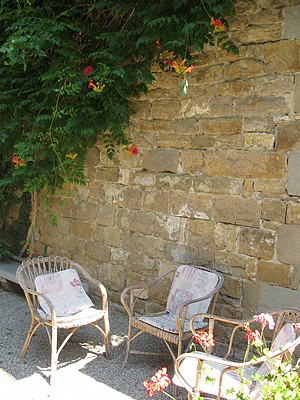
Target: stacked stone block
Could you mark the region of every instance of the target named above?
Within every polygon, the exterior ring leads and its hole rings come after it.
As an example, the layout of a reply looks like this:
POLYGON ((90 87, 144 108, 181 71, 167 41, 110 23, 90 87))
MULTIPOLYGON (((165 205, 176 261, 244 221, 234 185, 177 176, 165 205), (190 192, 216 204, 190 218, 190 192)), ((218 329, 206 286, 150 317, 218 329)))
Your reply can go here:
MULTIPOLYGON (((87 155, 86 176, 87 184, 83 187, 68 187, 53 199, 53 206, 59 215, 57 228, 52 227, 47 218, 40 214, 36 236, 40 248, 46 245, 50 254, 65 255, 81 263, 108 287, 112 301, 119 302, 120 291, 126 286, 151 279, 175 265, 186 264, 200 264, 221 271, 226 279, 217 310, 226 315, 239 317, 288 305, 300 306, 300 164, 300 2, 295 0, 237 1, 236 15, 232 22, 231 37, 239 46, 239 55, 228 54, 216 47, 210 48, 188 78, 189 84, 187 95, 182 97, 179 91, 180 79, 173 73, 153 69, 156 80, 147 94, 131 103, 136 111, 128 131, 139 150, 136 156, 120 149, 112 161, 108 159, 100 141, 87 155)), ((164 285, 159 291, 147 293, 142 300, 148 309, 155 310, 162 304, 168 288, 164 285)))

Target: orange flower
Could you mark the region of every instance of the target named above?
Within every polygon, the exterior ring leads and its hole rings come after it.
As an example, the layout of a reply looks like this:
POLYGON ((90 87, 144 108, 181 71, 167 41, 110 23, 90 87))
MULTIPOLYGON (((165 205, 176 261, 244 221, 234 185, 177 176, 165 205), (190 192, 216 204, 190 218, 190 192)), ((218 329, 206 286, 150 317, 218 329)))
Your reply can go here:
POLYGON ((246 333, 245 337, 250 345, 252 343, 256 346, 262 346, 263 343, 260 332, 257 330, 253 331, 250 329, 248 328, 246 328, 244 329, 246 333))
POLYGON ((19 158, 17 155, 13 157, 12 161, 14 164, 15 169, 17 169, 21 166, 23 166, 21 165, 25 166, 25 164, 24 160, 20 159, 19 158))
POLYGON ((72 159, 73 160, 77 157, 77 153, 70 153, 66 155, 66 157, 72 159))
POLYGON ((215 29, 214 27, 214 32, 219 32, 226 31, 226 27, 225 26, 220 19, 215 20, 212 16, 210 23, 210 25, 214 25, 215 29))
POLYGON ((194 66, 189 66, 188 68, 185 64, 187 60, 185 59, 178 65, 179 64, 175 61, 173 61, 172 64, 172 68, 174 68, 175 72, 177 72, 180 76, 184 76, 186 73, 190 73, 194 68, 194 66))
POLYGON ((93 88, 94 91, 101 93, 103 90, 105 86, 105 84, 102 84, 101 87, 97 81, 96 84, 94 84, 92 79, 90 79, 88 86, 89 88, 93 88))

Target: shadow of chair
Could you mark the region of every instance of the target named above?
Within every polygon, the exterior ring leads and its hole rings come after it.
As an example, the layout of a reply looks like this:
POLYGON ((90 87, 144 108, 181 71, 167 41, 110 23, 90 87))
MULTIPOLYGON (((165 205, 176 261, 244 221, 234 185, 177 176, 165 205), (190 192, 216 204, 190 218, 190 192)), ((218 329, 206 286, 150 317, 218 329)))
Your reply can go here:
MULTIPOLYGON (((156 336, 164 341, 174 361, 177 356, 181 354, 183 342, 191 339, 192 335, 190 327, 190 320, 192 316, 200 312, 213 312, 215 307, 218 295, 223 283, 223 276, 217 272, 203 267, 182 265, 177 268, 172 269, 156 279, 146 284, 139 284, 125 288, 121 295, 121 301, 128 314, 128 334, 125 359, 123 364, 125 365, 130 354, 165 354, 163 353, 149 352, 136 349, 131 349, 131 342, 143 333, 147 333, 156 336), (165 311, 147 315, 139 315, 136 311, 136 302, 141 298, 143 298, 143 294, 166 279, 170 278, 173 274, 173 281, 169 292, 165 311), (177 347, 177 351, 173 349, 174 345, 177 347)), ((207 324, 200 318, 195 322, 198 328, 205 329, 207 324)))
POLYGON ((51 368, 50 383, 53 385, 60 352, 79 327, 90 324, 96 328, 103 337, 106 357, 111 359, 111 346, 107 291, 101 282, 91 277, 83 267, 71 260, 56 256, 49 257, 39 257, 26 260, 19 267, 17 271, 17 279, 25 294, 31 314, 31 324, 20 355, 21 359, 25 356, 32 337, 40 326, 45 327, 51 346, 51 368), (102 300, 101 310, 96 308, 84 290, 83 284, 87 284, 89 288, 95 288, 95 294, 100 295, 102 300), (57 350, 57 341, 58 329, 65 329, 69 332, 57 350), (99 323, 103 321, 103 328, 99 323))
MULTIPOLYGON (((295 326, 300 320, 300 310, 294 309, 285 309, 271 313, 276 323, 273 331, 268 331, 269 335, 273 332, 273 334, 268 338, 270 351, 263 355, 257 355, 249 360, 249 344, 245 352, 243 361, 239 361, 228 357, 234 352, 235 337, 242 331, 245 337, 245 328, 250 327, 257 322, 255 319, 241 321, 203 314, 194 316, 191 320, 191 329, 194 336, 197 334, 194 324, 196 318, 201 317, 209 321, 209 334, 213 336, 215 321, 219 324, 225 324, 227 328, 231 331, 228 348, 225 357, 220 357, 203 352, 193 352, 181 354, 176 360, 174 366, 175 374, 173 379, 173 383, 178 386, 184 387, 189 393, 189 399, 201 393, 202 396, 209 395, 213 395, 217 400, 224 399, 232 399, 231 389, 237 390, 241 389, 241 373, 244 380, 245 379, 243 387, 247 399, 259 399, 261 395, 261 383, 254 378, 255 373, 263 378, 274 369, 274 364, 277 360, 284 361, 290 361, 295 349, 300 343, 300 336, 297 337, 295 326)), ((243 341, 247 344, 247 339, 243 341)))

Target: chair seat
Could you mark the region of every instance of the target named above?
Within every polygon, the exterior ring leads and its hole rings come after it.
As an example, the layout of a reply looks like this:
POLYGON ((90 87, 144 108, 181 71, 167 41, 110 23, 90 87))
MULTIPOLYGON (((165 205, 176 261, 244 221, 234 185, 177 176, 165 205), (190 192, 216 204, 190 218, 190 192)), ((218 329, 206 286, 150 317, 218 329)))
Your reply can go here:
MULTIPOLYGON (((201 389, 201 392, 208 393, 217 396, 219 387, 218 384, 221 373, 226 367, 222 365, 212 362, 203 362, 203 371, 201 375, 201 379, 198 385, 201 389), (213 382, 206 378, 214 378, 213 382)), ((179 368, 179 370, 182 376, 191 387, 196 387, 196 375, 198 360, 194 358, 186 357, 179 368)), ((221 396, 225 399, 231 399, 235 397, 227 393, 228 391, 241 385, 240 380, 240 375, 234 371, 229 371, 223 375, 221 396)), ((257 372, 257 368, 253 367, 243 369, 243 377, 251 381, 251 377, 257 372)), ((173 383, 182 387, 184 386, 176 374, 173 378, 173 383)), ((249 395, 251 386, 249 385, 243 384, 243 388, 245 395, 249 395)), ((218 359, 218 357, 212 356, 210 357, 213 358, 218 359)), ((252 396, 248 397, 252 399, 252 396)))
MULTIPOLYGON (((156 315, 150 316, 139 316, 134 318, 131 322, 134 327, 142 330, 158 337, 169 341, 176 344, 179 342, 178 328, 175 321, 175 314, 167 312, 156 315)), ((189 320, 185 320, 184 328, 182 338, 185 339, 185 335, 190 338, 190 327, 189 320)), ((204 328, 208 325, 203 322, 199 322, 197 328, 198 329, 204 328)))
MULTIPOLYGON (((89 324, 103 318, 104 312, 93 307, 89 307, 79 312, 66 316, 57 317, 57 327, 62 328, 69 328, 89 324)), ((49 321, 51 324, 51 317, 42 310, 38 309, 38 313, 41 319, 45 321, 49 321)))

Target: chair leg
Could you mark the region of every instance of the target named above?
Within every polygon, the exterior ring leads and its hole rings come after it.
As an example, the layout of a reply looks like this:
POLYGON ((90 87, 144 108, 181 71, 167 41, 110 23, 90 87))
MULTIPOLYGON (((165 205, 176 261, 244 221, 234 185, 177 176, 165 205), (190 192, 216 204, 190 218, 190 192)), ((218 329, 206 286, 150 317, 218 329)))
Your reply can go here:
POLYGON ((32 318, 32 321, 28 332, 22 349, 20 354, 20 358, 24 358, 26 354, 28 347, 35 332, 41 324, 42 323, 37 323, 36 325, 36 322, 34 318, 32 318))
POLYGON ((52 331, 51 350, 51 364, 50 381, 50 385, 53 385, 55 378, 57 367, 58 360, 57 349, 57 328, 56 326, 52 326, 52 331))
POLYGON ((104 333, 105 331, 104 341, 106 356, 107 359, 111 359, 112 357, 112 347, 110 335, 110 326, 109 319, 108 315, 105 315, 104 318, 104 333))
POLYGON ((127 339, 126 348, 125 358, 123 363, 123 367, 125 366, 128 360, 128 359, 130 352, 131 336, 131 330, 132 328, 129 320, 128 329, 128 335, 127 339))

